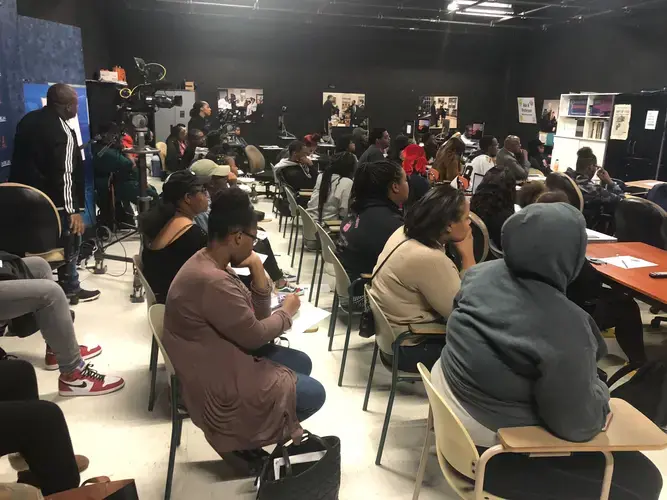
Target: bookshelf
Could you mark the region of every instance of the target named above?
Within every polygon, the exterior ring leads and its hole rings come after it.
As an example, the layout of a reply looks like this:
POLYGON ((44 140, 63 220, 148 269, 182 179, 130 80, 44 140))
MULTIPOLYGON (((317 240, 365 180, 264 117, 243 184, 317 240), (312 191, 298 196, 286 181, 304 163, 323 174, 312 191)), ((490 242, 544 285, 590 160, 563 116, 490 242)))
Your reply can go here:
POLYGON ((554 146, 552 156, 552 166, 558 159, 560 171, 565 171, 568 167, 575 168, 578 150, 583 147, 590 147, 598 159, 598 164, 602 166, 610 131, 615 93, 573 93, 561 95, 557 130, 554 140, 554 146))

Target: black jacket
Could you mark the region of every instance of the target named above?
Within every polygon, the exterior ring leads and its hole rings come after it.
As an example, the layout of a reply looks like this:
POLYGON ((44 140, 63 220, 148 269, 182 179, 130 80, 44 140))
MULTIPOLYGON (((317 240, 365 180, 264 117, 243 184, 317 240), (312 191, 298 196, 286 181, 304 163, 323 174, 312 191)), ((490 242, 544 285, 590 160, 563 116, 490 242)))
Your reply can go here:
POLYGON ((208 134, 210 129, 210 125, 207 119, 202 117, 198 114, 189 120, 188 125, 188 130, 190 131, 194 129, 202 131, 204 135, 208 134))
POLYGON ((85 208, 85 176, 81 154, 76 134, 54 110, 46 107, 29 113, 18 124, 14 141, 14 151, 9 181, 29 185, 42 191, 49 196, 58 210, 64 210, 70 214, 77 213, 85 208))
POLYGON ((187 167, 183 165, 183 158, 180 152, 180 145, 178 139, 174 137, 169 137, 166 142, 167 148, 165 163, 166 170, 171 173, 177 171, 187 168, 187 167))
POLYGON ((371 200, 356 214, 349 215, 342 223, 339 238, 337 242, 337 255, 352 281, 356 280, 362 273, 372 273, 378 258, 390 236, 403 224, 403 217, 398 206, 388 199, 384 200, 371 200))

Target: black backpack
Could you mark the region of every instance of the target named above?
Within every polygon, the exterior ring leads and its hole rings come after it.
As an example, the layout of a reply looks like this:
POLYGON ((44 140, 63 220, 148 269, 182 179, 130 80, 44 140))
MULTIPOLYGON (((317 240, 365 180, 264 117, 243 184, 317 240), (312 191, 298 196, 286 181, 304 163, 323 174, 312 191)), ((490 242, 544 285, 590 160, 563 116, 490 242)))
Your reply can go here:
POLYGON ((663 361, 650 362, 638 369, 633 378, 610 393, 612 397, 622 399, 630 403, 658 426, 667 429, 667 363, 663 361))
MULTIPOLYGON (((34 279, 34 277, 22 259, 15 255, 6 252, 0 251, 0 281, 18 280, 27 279, 34 279)), ((9 322, 9 330, 12 336, 17 336, 23 338, 31 335, 35 333, 39 330, 33 313, 29 313, 13 319, 9 322)))

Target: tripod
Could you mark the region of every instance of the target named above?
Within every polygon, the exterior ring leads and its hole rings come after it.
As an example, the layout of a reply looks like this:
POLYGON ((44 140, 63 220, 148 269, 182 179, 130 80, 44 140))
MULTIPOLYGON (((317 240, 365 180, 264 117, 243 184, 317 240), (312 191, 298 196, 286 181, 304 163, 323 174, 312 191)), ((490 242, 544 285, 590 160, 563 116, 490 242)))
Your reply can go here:
MULTIPOLYGON (((130 232, 104 245, 99 237, 94 254, 95 264, 93 272, 96 274, 105 274, 107 269, 104 263, 105 259, 108 260, 124 262, 133 264, 133 291, 130 297, 131 302, 136 303, 144 302, 144 297, 143 288, 137 270, 132 257, 115 255, 107 253, 107 249, 114 244, 125 240, 133 236, 137 233, 137 228, 133 226, 129 226, 130 232)), ((126 149, 122 151, 125 153, 138 154, 139 184, 139 196, 137 204, 139 213, 141 214, 149 209, 151 199, 147 194, 147 169, 146 154, 155 154, 159 152, 157 149, 151 148, 146 146, 145 134, 149 131, 147 127, 137 127, 135 137, 135 146, 131 149, 126 149)))

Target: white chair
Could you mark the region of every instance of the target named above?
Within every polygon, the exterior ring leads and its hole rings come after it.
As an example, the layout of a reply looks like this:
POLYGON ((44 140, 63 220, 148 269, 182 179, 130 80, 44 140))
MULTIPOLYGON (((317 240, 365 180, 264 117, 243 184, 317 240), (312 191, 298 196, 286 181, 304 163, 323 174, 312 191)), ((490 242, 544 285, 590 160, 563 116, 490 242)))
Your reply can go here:
MULTIPOLYGON (((528 454, 538 460, 542 457, 569 455, 576 452, 599 452, 605 454, 606 464, 600 498, 608 500, 614 463, 612 451, 638 451, 659 450, 667 448, 667 436, 652 422, 627 402, 619 399, 611 399, 610 404, 614 417, 606 431, 599 434, 589 442, 573 443, 557 438, 540 426, 500 429, 497 434, 501 444, 489 448, 480 456, 468 432, 432 384, 430 371, 420 362, 418 368, 426 388, 430 406, 427 426, 427 435, 422 452, 413 498, 418 499, 432 440, 431 429, 435 432, 436 454, 444 477, 460 498, 471 500, 503 500, 483 490, 486 465, 491 458, 502 453, 515 453, 528 454)), ((522 470, 517 470, 517 480, 520 481, 522 470)))

